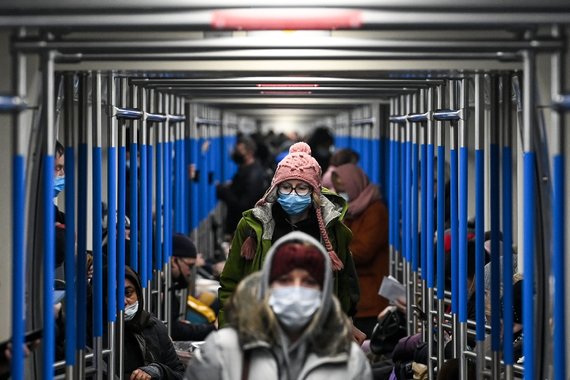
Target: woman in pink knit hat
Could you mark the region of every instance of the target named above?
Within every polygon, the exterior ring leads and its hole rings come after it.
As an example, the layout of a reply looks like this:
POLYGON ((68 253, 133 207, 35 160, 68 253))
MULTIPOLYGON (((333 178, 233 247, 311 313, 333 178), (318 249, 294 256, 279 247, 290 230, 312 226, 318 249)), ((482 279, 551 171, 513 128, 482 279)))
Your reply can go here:
POLYGON ((321 187, 321 167, 311 155, 310 147, 304 141, 291 145, 288 154, 278 165, 269 188, 253 209, 244 212, 235 232, 226 264, 220 278, 219 296, 222 306, 219 315, 219 324, 224 324, 223 304, 235 290, 239 282, 249 274, 261 269, 267 252, 275 241, 290 232, 297 230, 307 233, 321 242, 327 251, 331 260, 334 280, 333 290, 340 302, 343 309, 348 316, 354 315, 359 298, 358 280, 349 246, 351 239, 351 232, 342 222, 347 206, 343 198, 321 187))

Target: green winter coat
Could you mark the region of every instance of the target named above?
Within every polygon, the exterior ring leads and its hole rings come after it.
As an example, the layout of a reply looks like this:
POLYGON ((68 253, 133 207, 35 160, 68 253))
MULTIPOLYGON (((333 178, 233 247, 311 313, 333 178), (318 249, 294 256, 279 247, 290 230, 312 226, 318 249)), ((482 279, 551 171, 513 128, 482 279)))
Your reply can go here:
MULTIPOLYGON (((220 278, 219 299, 221 303, 221 307, 218 317, 218 323, 221 328, 224 324, 224 316, 223 305, 234 291, 240 281, 248 275, 261 269, 268 251, 272 243, 272 237, 275 226, 271 210, 273 203, 266 203, 244 212, 235 232, 226 263, 220 278), (256 252, 252 260, 245 259, 241 254, 241 249, 244 242, 250 236, 256 240, 256 252)), ((343 198, 323 187, 320 198, 322 215, 332 247, 344 265, 343 270, 333 272, 333 292, 338 298, 342 308, 348 316, 353 316, 356 312, 356 308, 360 295, 354 262, 349 247, 352 236, 350 229, 344 225, 343 220, 347 207, 346 203, 343 198)))

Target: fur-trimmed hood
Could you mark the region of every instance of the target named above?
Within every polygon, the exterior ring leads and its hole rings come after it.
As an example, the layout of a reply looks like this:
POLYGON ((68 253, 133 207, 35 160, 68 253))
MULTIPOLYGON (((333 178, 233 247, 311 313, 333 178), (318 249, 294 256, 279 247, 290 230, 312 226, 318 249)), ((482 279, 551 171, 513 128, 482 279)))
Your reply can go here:
POLYGON ((320 356, 333 355, 349 352, 352 338, 350 324, 332 290, 333 281, 330 258, 323 246, 315 239, 309 235, 299 231, 295 231, 288 234, 276 241, 268 252, 262 270, 250 275, 240 282, 235 292, 226 306, 227 323, 238 331, 239 338, 245 349, 263 346, 272 346, 281 342, 283 332, 268 303, 270 292, 269 278, 274 254, 279 246, 289 242, 299 241, 316 246, 325 259, 325 273, 322 290, 321 306, 303 332, 302 336, 294 345, 295 347, 302 344, 310 346, 310 350, 320 356))

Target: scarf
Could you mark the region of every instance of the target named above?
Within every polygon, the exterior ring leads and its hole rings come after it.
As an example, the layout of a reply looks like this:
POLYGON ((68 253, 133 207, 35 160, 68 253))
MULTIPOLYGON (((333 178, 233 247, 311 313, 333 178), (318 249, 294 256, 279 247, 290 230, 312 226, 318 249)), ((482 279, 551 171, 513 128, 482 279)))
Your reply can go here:
POLYGON ((349 163, 340 166, 334 169, 334 171, 340 178, 349 197, 348 205, 347 218, 352 219, 357 218, 372 202, 382 199, 378 187, 371 183, 362 169, 354 164, 349 163))

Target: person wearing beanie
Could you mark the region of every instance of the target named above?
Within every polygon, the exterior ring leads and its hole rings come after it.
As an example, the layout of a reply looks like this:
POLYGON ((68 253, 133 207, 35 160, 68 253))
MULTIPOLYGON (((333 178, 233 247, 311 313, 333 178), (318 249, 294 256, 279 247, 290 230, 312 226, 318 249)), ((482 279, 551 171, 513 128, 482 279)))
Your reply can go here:
POLYGON ((388 300, 378 294, 383 278, 389 275, 388 215, 387 207, 382 200, 379 188, 370 182, 364 171, 352 162, 338 166, 333 170, 332 179, 336 191, 348 201, 348 208, 345 223, 351 229, 353 236, 350 247, 354 260, 358 277, 361 295, 354 321, 354 325, 370 337, 377 322, 377 317, 384 308, 388 306, 388 300))
POLYGON ((253 209, 245 211, 234 234, 226 264, 220 278, 219 298, 222 308, 219 313, 219 325, 223 327, 224 319, 223 306, 243 278, 249 274, 261 269, 269 248, 281 237, 292 231, 302 231, 321 242, 329 255, 334 279, 333 289, 341 304, 342 308, 351 318, 355 313, 359 295, 358 281, 349 247, 352 232, 342 222, 347 208, 345 200, 336 194, 321 187, 321 167, 311 155, 310 147, 304 141, 292 145, 289 150, 289 154, 280 161, 268 189, 253 209))
POLYGON ((189 237, 183 234, 175 233, 172 239, 171 276, 172 278, 171 305, 171 336, 174 341, 203 341, 209 333, 215 330, 215 326, 210 323, 192 323, 185 320, 186 310, 186 306, 181 310, 180 303, 180 298, 174 290, 179 289, 187 289, 189 285, 192 269, 195 265, 197 260, 197 251, 195 245, 189 237))
POLYGON ((321 243, 304 232, 294 231, 277 240, 268 251, 261 270, 245 277, 227 303, 227 323, 225 327, 209 335, 204 344, 194 354, 188 366, 185 379, 194 380, 283 379, 372 379, 369 363, 364 353, 352 339, 351 324, 333 293, 333 275, 330 256, 321 243))
MULTIPOLYGON (((163 323, 144 309, 144 301, 142 288, 138 274, 127 266, 125 270, 125 308, 124 315, 125 323, 124 346, 124 379, 183 379, 184 366, 176 354, 172 341, 168 335, 166 327, 163 323)), ((115 368, 119 371, 118 362, 115 368)))

